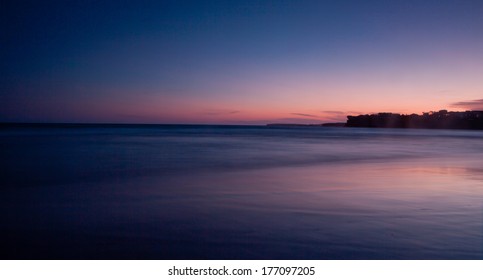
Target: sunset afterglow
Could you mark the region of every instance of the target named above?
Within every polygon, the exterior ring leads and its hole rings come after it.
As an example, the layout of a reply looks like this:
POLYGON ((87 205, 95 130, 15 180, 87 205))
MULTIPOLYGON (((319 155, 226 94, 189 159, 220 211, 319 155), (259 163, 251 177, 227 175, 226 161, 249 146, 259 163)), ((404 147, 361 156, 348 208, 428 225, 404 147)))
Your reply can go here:
POLYGON ((345 120, 348 114, 383 112, 416 113, 442 109, 455 110, 482 109, 483 87, 483 40, 481 34, 483 6, 480 1, 272 1, 224 1, 216 4, 209 1, 170 1, 143 3, 117 1, 110 3, 38 3, 5 9, 2 50, 1 104, 0 121, 55 122, 185 123, 258 124, 273 122, 315 123, 345 120))

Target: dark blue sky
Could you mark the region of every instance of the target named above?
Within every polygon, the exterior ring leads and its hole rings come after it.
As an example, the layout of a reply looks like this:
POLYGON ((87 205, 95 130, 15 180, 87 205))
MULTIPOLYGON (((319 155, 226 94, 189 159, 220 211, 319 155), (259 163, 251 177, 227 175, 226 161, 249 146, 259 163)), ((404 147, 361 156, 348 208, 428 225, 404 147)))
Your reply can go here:
POLYGON ((0 102, 4 105, 0 112, 0 121, 50 121, 251 123, 290 118, 304 114, 314 116, 310 121, 341 117, 326 112, 337 111, 343 115, 350 110, 363 112, 394 110, 417 113, 483 97, 483 1, 52 1, 1 1, 1 53, 0 102))

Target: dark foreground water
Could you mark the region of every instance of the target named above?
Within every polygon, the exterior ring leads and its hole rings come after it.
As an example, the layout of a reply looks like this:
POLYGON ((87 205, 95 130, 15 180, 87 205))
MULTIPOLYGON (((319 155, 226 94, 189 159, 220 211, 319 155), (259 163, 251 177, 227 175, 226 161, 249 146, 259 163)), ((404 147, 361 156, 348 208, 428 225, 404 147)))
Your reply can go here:
POLYGON ((0 128, 0 257, 5 259, 301 259, 483 259, 483 132, 475 131, 321 128, 286 128, 221 126, 129 126, 119 127, 96 126, 80 127, 0 128))

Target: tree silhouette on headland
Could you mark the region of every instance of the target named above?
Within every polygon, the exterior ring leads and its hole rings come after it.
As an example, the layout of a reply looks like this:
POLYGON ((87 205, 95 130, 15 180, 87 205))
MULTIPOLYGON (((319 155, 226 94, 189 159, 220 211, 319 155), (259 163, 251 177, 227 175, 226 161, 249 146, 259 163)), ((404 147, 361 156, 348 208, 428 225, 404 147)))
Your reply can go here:
POLYGON ((450 112, 446 110, 441 110, 436 112, 423 113, 422 115, 413 114, 409 115, 389 113, 382 113, 366 115, 352 116, 347 116, 346 127, 358 127, 381 128, 417 128, 440 129, 483 129, 483 111, 450 112))

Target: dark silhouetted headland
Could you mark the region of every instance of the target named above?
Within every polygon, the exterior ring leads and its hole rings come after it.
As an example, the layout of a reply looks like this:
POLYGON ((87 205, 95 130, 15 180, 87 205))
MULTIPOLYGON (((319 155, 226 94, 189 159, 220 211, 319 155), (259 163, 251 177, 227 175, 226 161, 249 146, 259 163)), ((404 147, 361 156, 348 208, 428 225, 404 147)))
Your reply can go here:
POLYGON ((351 116, 347 116, 346 127, 357 127, 380 128, 415 128, 438 129, 472 129, 479 130, 483 129, 483 111, 448 112, 447 110, 441 110, 438 112, 423 113, 422 115, 413 114, 409 115, 389 113, 382 113, 367 115, 351 116))
POLYGON ((446 110, 441 110, 437 112, 422 113, 422 115, 412 114, 409 115, 393 113, 382 113, 353 116, 347 116, 347 123, 341 123, 306 124, 295 124, 279 123, 267 124, 267 126, 282 127, 353 127, 376 128, 410 128, 433 129, 458 129, 483 130, 483 111, 450 112, 446 110))

